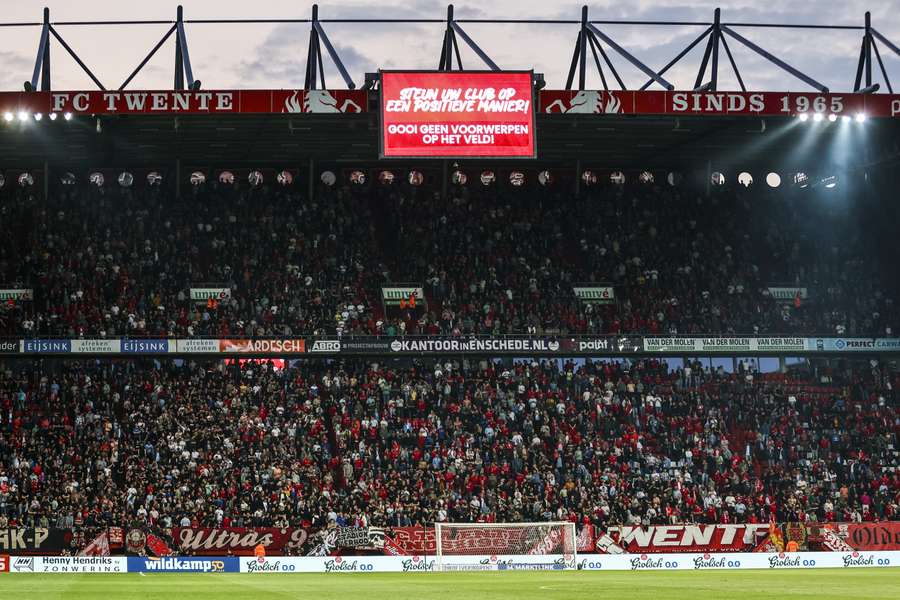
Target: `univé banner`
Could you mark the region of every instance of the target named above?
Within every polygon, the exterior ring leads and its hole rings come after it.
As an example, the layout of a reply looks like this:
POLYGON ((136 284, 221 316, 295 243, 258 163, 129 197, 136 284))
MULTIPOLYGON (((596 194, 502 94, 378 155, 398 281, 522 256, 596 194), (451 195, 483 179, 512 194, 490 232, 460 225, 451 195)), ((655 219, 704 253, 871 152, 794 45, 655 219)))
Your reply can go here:
POLYGON ((534 108, 532 72, 403 72, 381 71, 382 157, 508 157, 535 158, 534 108))

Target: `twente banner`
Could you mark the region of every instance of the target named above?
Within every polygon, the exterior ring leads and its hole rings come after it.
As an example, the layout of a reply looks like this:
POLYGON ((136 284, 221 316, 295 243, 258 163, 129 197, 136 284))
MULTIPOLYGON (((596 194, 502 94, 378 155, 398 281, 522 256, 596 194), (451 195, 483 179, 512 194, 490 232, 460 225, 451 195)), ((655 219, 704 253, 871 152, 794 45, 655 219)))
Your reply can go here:
MULTIPOLYGON (((591 90, 542 90, 535 93, 534 108, 539 115, 636 115, 786 117, 817 113, 852 117, 861 113, 870 118, 897 118, 900 114, 900 94, 858 94, 853 93, 702 91, 622 90, 613 91, 591 90)), ((0 113, 70 113, 77 115, 141 114, 146 115, 234 114, 319 114, 346 115, 368 112, 369 93, 363 90, 209 90, 187 91, 159 90, 118 91, 80 90, 39 92, 0 92, 0 113)), ((525 100, 525 92, 516 83, 517 95, 506 100, 525 100)), ((417 89, 436 89, 416 81, 417 89)), ((468 90, 468 84, 462 83, 460 88, 468 90)), ((405 101, 400 95, 392 100, 405 101)))

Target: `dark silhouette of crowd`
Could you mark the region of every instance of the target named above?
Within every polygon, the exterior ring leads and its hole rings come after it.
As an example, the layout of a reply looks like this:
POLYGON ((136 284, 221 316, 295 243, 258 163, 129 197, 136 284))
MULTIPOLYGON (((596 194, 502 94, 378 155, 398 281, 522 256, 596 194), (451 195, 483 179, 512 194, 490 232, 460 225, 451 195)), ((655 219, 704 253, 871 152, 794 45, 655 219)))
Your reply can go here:
POLYGON ((297 187, 225 185, 214 182, 190 189, 179 199, 167 188, 57 186, 45 201, 32 188, 3 191, 0 209, 0 285, 34 290, 33 301, 5 301, 0 308, 0 334, 31 337, 146 337, 447 334, 567 334, 596 333, 893 336, 897 328, 897 278, 886 221, 879 204, 795 195, 785 190, 705 189, 649 185, 583 187, 578 195, 558 187, 451 186, 446 198, 424 185, 320 186, 311 202, 297 187), (421 284, 425 292, 416 309, 384 310, 380 287, 399 282, 421 284), (612 305, 586 304, 574 297, 574 284, 612 285, 616 298, 612 305), (191 287, 230 287, 232 298, 213 303, 192 302, 191 287), (775 299, 768 290, 771 286, 808 289, 804 298, 775 299))
POLYGON ((804 521, 867 521, 897 519, 900 490, 898 451, 897 373, 877 363, 805 363, 786 372, 759 373, 743 365, 733 374, 691 362, 674 369, 662 361, 603 362, 448 360, 380 363, 297 361, 280 370, 268 362, 18 361, 0 367, 0 527, 35 526, 87 528, 116 524, 168 531, 172 527, 372 525, 401 526, 436 522, 570 520, 603 528, 618 524, 721 523, 804 521))

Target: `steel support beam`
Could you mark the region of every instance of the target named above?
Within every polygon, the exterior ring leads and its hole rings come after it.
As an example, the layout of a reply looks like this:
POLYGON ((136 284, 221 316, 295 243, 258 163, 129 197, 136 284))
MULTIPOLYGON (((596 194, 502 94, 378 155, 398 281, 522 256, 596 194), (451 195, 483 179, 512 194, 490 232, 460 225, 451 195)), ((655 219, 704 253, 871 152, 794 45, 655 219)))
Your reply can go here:
POLYGON ((711 91, 717 91, 718 71, 719 45, 719 41, 721 36, 720 23, 720 8, 716 8, 714 15, 714 27, 712 35, 713 40, 712 49, 711 80, 711 91))
POLYGON ((722 25, 720 29, 753 51, 774 64, 823 93, 828 93, 828 87, 813 79, 770 53, 733 30, 729 26, 722 25))
POLYGON ((872 54, 871 47, 872 43, 871 28, 871 13, 867 11, 865 15, 864 51, 865 53, 865 77, 866 87, 872 86, 872 54))
POLYGON ((597 50, 597 44, 592 35, 589 40, 593 58, 597 69, 601 78, 602 83, 604 91, 609 91, 609 89, 605 75, 604 71, 600 62, 597 50))
POLYGON ((50 25, 46 21, 42 26, 42 30, 37 51, 32 77, 30 81, 31 89, 36 91, 38 84, 38 80, 41 75, 42 69, 49 46, 50 25))
POLYGON ((582 34, 580 39, 581 43, 579 50, 579 58, 580 62, 579 73, 579 90, 584 90, 586 83, 586 50, 589 33, 587 29, 588 15, 588 6, 582 6, 581 27, 582 34))
MULTIPOLYGON (((657 75, 661 76, 677 63, 702 41, 712 30, 712 26, 710 26, 701 34, 695 39, 674 58, 659 71, 658 70, 657 75)), ((649 79, 639 90, 644 90, 654 83, 655 79, 649 79)))
POLYGON ((706 47, 698 72, 693 89, 698 89, 703 83, 709 60, 711 53, 712 47, 715 42, 715 29, 712 29, 706 47))
POLYGON ((900 57, 900 48, 893 44, 889 39, 884 36, 874 28, 869 28, 873 36, 883 43, 896 54, 900 57))
POLYGON ((575 70, 577 68, 582 36, 582 32, 580 30, 576 38, 576 42, 566 82, 566 89, 571 91, 574 78, 575 70))
POLYGON ((106 89, 98 79, 74 51, 58 33, 51 24, 49 28, 50 33, 55 37, 60 44, 72 57, 91 79, 99 89, 105 91, 106 89))
POLYGON ((720 36, 721 41, 724 49, 731 65, 734 73, 737 79, 742 92, 746 92, 747 91, 739 70, 734 60, 731 52, 726 40, 725 36, 720 36))
POLYGON ((593 35, 588 31, 589 40, 597 49, 622 90, 626 90, 626 86, 612 62, 599 41, 595 39, 593 35))
POLYGON ((195 82, 193 75, 185 33, 182 21, 177 24, 177 33, 180 43, 183 60, 184 71, 187 78, 187 82, 189 89, 193 89, 195 82))
POLYGON ((861 87, 865 58, 865 38, 861 43, 861 44, 854 84, 854 92, 857 92, 861 87))
POLYGON ((483 62, 493 71, 501 71, 500 67, 482 50, 462 28, 457 22, 454 21, 450 24, 453 29, 483 62))
MULTIPOLYGON (((41 74, 41 91, 50 91, 51 87, 50 47, 49 39, 49 35, 47 35, 47 40, 44 49, 41 74)), ((50 20, 50 15, 49 8, 45 7, 43 10, 43 22, 45 27, 49 28, 50 20)))
POLYGON ((588 30, 598 37, 634 66, 659 83, 669 90, 674 89, 674 86, 632 55, 630 53, 591 23, 587 23, 588 30))
POLYGON ((875 55, 877 60, 884 80, 888 88, 889 93, 893 94, 893 90, 886 70, 876 43, 873 38, 871 41, 871 45, 875 52, 875 55))
POLYGON ((120 90, 124 89, 142 69, 176 30, 176 25, 172 25, 167 32, 151 50, 134 70, 118 88, 120 90))

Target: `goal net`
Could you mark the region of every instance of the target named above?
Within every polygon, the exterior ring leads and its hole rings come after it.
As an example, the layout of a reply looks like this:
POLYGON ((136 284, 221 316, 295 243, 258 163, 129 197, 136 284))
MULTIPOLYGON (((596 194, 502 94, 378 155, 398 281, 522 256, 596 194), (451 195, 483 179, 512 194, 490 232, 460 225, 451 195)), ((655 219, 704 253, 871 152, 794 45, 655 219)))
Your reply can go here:
POLYGON ((436 560, 435 569, 440 570, 495 570, 518 569, 563 569, 575 567, 577 550, 575 524, 568 522, 539 522, 535 523, 435 523, 436 560))

